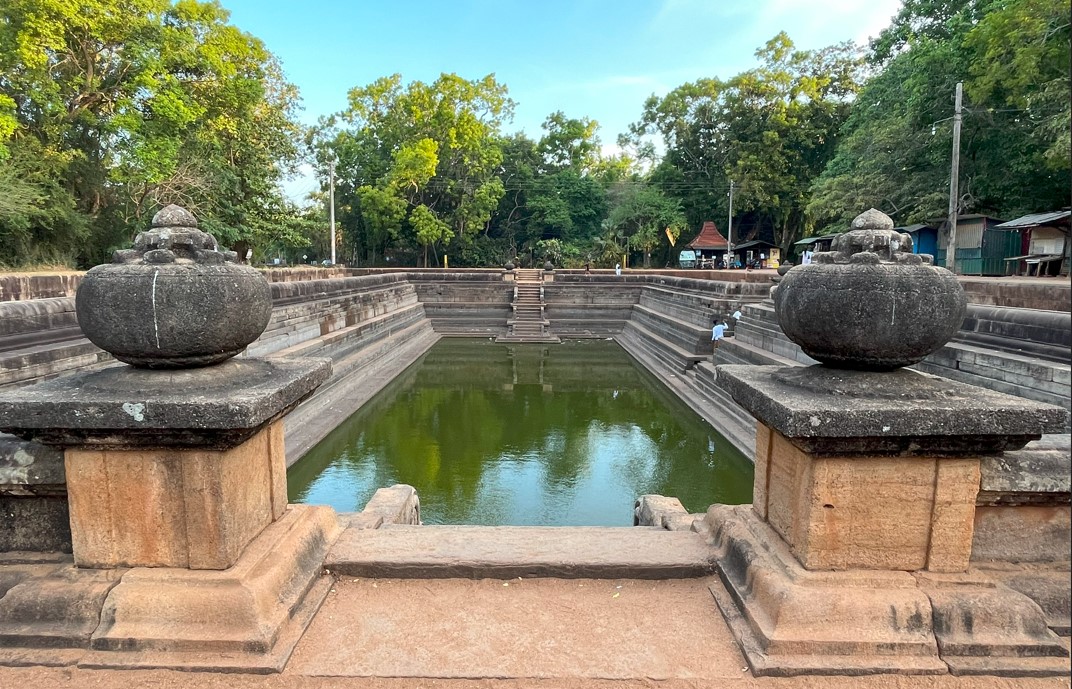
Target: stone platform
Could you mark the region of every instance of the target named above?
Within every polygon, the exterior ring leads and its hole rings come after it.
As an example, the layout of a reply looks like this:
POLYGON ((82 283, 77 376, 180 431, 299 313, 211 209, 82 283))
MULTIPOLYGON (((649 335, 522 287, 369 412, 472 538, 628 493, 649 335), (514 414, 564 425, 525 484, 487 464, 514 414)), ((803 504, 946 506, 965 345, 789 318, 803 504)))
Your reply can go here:
POLYGON ((422 579, 467 578, 513 579, 517 577, 669 579, 703 576, 715 572, 712 551, 698 534, 686 531, 673 532, 653 527, 493 527, 467 526, 410 526, 396 525, 375 529, 346 529, 327 556, 325 567, 346 576, 379 576, 422 579))

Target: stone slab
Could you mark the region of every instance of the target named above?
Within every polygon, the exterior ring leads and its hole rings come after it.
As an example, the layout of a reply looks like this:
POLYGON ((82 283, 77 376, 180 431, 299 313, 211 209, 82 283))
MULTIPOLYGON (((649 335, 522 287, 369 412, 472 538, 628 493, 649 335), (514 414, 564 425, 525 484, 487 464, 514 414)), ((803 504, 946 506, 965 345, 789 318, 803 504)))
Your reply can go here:
POLYGON ((19 581, 0 596, 0 650, 0 664, 18 661, 23 654, 6 649, 33 649, 84 648, 100 623, 100 610, 107 595, 120 581, 126 570, 86 570, 75 568, 69 560, 61 564, 51 565, 11 565, 0 567, 6 576, 23 574, 19 581))
POLYGON ((883 453, 974 455, 1018 449, 1047 433, 1061 432, 1068 421, 1067 410, 904 369, 888 372, 875 372, 834 369, 822 366, 796 367, 718 365, 716 382, 762 423, 785 436, 804 451, 820 453, 883 453))
POLYGON ((221 451, 174 448, 119 450, 66 450, 72 540, 77 565, 84 567, 186 567, 193 569, 224 569, 233 565, 249 542, 282 513, 286 506, 285 463, 281 421, 276 421, 240 445, 221 451))
POLYGON ((942 658, 954 675, 973 675, 984 674, 1017 677, 1069 675, 1069 653, 1057 635, 1048 628, 1045 614, 1037 604, 1027 596, 975 572, 954 575, 916 574, 920 588, 932 601, 934 631, 942 658))
POLYGON ((346 528, 328 555, 324 567, 348 576, 414 578, 485 578, 508 579, 523 577, 663 579, 704 576, 714 572, 713 553, 698 534, 651 527, 570 527, 389 526, 377 530, 346 528))
POLYGON ((7 434, 0 434, 0 494, 62 494, 65 481, 63 454, 61 450, 45 446, 35 442, 23 440, 7 434))
POLYGON ((65 496, 26 496, 14 497, 0 492, 0 552, 17 551, 56 551, 70 553, 72 547, 68 503, 65 496))
POLYGON ((758 676, 831 675, 860 675, 878 673, 915 674, 942 674, 948 670, 940 660, 930 621, 930 603, 908 572, 857 570, 837 572, 812 572, 804 570, 774 531, 747 506, 712 505, 704 521, 718 555, 720 585, 711 585, 711 592, 746 657, 753 674, 758 676))
POLYGON ((1040 502, 1045 498, 1045 504, 1068 504, 1069 496, 1072 491, 1072 440, 1068 434, 1049 434, 1020 450, 982 458, 981 467, 980 504, 993 504, 1027 502, 1040 502))
POLYGON ((161 668, 254 672, 277 672, 281 669, 330 588, 330 579, 321 576, 321 561, 339 531, 333 509, 321 506, 290 506, 283 518, 272 524, 250 544, 234 567, 221 571, 194 570, 171 568, 138 568, 128 571, 102 604, 99 627, 92 634, 87 654, 79 661, 82 667, 161 668))
POLYGON ((532 682, 562 679, 601 679, 610 682, 638 681, 645 687, 675 679, 718 683, 747 677, 746 667, 705 588, 709 579, 655 581, 574 579, 448 580, 423 581, 342 577, 294 654, 286 673, 296 676, 411 678, 408 686, 440 686, 436 684, 413 683, 416 678, 441 679, 513 678, 532 682))
POLYGON ((0 430, 51 445, 103 449, 174 446, 225 449, 237 445, 308 397, 330 375, 330 360, 319 359, 233 359, 216 366, 175 371, 138 369, 128 366, 113 366, 97 371, 77 373, 16 390, 0 392, 0 430))
POLYGON ((1069 505, 998 504, 977 506, 975 510, 972 549, 972 559, 976 561, 1004 561, 1020 563, 1040 563, 1069 562, 1072 558, 1072 510, 1069 505))

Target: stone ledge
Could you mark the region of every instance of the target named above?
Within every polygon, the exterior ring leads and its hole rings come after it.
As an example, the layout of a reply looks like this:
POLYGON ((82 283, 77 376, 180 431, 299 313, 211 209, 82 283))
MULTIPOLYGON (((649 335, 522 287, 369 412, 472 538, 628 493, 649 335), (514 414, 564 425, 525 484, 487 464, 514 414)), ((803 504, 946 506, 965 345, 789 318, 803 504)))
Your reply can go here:
POLYGON ((717 366, 717 384, 764 424, 781 433, 802 450, 814 453, 831 453, 980 455, 1018 449, 1047 433, 1061 432, 1067 423, 1068 412, 1060 408, 903 369, 886 373, 836 369, 826 367, 728 366, 717 366))
POLYGON ((154 371, 118 365, 98 371, 78 373, 0 394, 0 429, 56 446, 95 449, 127 449, 135 447, 194 447, 204 449, 230 449, 251 437, 263 426, 279 418, 311 394, 331 374, 329 359, 253 359, 239 358, 210 367, 172 371, 154 371), (152 398, 145 397, 147 390, 154 390, 152 398))
POLYGON ((483 578, 510 579, 521 577, 665 579, 704 576, 715 570, 712 555, 702 538, 694 533, 641 527, 503 527, 454 526, 386 526, 378 529, 346 529, 328 555, 324 567, 349 576, 407 578, 483 578))

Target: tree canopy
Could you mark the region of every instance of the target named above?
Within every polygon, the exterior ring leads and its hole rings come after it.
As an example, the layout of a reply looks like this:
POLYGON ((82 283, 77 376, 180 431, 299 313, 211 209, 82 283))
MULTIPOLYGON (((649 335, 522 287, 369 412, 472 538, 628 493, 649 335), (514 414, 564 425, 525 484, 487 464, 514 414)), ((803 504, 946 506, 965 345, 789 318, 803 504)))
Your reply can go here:
POLYGON ((76 4, 59 0, 10 0, 0 5, 0 185, 9 191, 17 179, 15 202, 0 207, 0 262, 36 254, 89 264, 106 259, 113 248, 127 244, 133 232, 144 227, 148 216, 163 204, 177 202, 189 207, 223 243, 293 241, 294 213, 277 189, 277 180, 298 159, 298 126, 293 119, 298 91, 283 79, 279 65, 261 41, 229 24, 227 12, 215 3, 192 0, 87 0, 76 4))
POLYGON ((320 259, 330 255, 326 206, 328 170, 334 166, 340 259, 351 265, 500 265, 508 260, 573 266, 626 260, 650 265, 675 264, 675 242, 693 238, 706 220, 726 221, 732 181, 734 240, 766 239, 788 250, 800 236, 842 228, 857 213, 874 205, 902 224, 944 217, 948 201, 954 87, 965 83, 959 209, 1004 217, 1068 207, 1070 185, 1070 32, 1067 2, 1056 0, 905 0, 888 27, 868 46, 842 44, 802 51, 781 31, 755 51, 756 66, 735 75, 708 75, 647 99, 636 121, 608 154, 597 121, 578 113, 551 112, 538 132, 512 132, 513 99, 494 74, 475 78, 446 73, 427 83, 392 74, 349 90, 346 108, 308 129, 295 120, 300 96, 263 42, 231 24, 218 2, 193 0, 8 0, 0 6, 0 264, 53 263, 87 266, 108 259, 166 203, 185 204, 223 244, 258 258, 282 254, 320 259), (302 206, 285 197, 279 182, 304 161, 312 163, 325 186, 302 206))

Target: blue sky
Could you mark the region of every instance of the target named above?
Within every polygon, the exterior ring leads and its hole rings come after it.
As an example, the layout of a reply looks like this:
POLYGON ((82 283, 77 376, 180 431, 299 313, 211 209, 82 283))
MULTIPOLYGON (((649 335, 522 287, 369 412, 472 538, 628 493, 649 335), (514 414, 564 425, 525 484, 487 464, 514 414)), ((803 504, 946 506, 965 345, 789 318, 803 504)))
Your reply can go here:
MULTIPOLYGON (((611 152, 618 134, 639 118, 645 98, 702 77, 728 77, 755 66, 754 50, 784 29, 799 48, 812 49, 847 40, 864 41, 884 28, 900 6, 900 0, 470 0, 305 0, 222 0, 236 26, 260 38, 282 62, 287 79, 300 87, 304 108, 301 117, 306 124, 345 107, 347 90, 397 72, 405 81, 433 81, 441 72, 453 72, 471 80, 493 72, 517 103, 514 121, 506 131, 522 130, 538 139, 545 116, 559 109, 571 117, 591 117, 599 122, 601 143, 611 152)), ((286 185, 288 194, 299 199, 316 184, 305 176, 286 185)))

